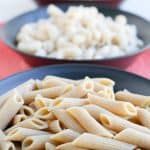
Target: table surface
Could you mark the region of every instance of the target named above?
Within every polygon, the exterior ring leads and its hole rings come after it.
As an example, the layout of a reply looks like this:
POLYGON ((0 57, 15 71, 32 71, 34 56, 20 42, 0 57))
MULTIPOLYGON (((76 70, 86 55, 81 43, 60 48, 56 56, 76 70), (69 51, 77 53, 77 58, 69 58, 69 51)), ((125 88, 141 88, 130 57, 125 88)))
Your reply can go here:
MULTIPOLYGON (((37 8, 37 5, 34 0, 0 0, 0 20, 1 22, 5 22, 10 19, 17 15, 33 9, 37 8)), ((150 4, 150 0, 124 0, 124 1, 120 8, 124 10, 129 11, 133 13, 137 14, 144 17, 145 18, 150 21, 150 13, 149 8, 150 4)))

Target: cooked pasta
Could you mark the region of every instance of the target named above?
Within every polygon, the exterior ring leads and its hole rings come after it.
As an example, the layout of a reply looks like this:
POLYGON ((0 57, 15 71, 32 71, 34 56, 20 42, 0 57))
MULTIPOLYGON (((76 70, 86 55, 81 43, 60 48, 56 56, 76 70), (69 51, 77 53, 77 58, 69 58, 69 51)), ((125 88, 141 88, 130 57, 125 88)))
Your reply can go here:
POLYGON ((17 127, 13 129, 9 132, 8 133, 5 139, 13 141, 23 141, 26 137, 30 136, 39 135, 46 135, 49 133, 47 132, 41 131, 27 128, 17 127))
POLYGON ((76 106, 80 106, 84 105, 89 104, 89 101, 87 99, 75 98, 59 98, 56 100, 57 102, 56 106, 55 104, 56 107, 65 109, 71 107, 76 106))
POLYGON ((24 102, 22 98, 17 91, 14 91, 14 93, 11 93, 13 94, 9 96, 7 100, 6 98, 6 102, 5 102, 0 110, 0 129, 5 129, 10 121, 11 121, 16 114, 22 106, 24 102), (9 107, 9 111, 8 109, 9 107))
POLYGON ((79 133, 69 129, 67 129, 62 131, 58 133, 56 133, 56 134, 51 136, 51 139, 52 141, 58 143, 56 144, 68 143, 66 142, 71 142, 75 139, 80 135, 79 133))
POLYGON ((52 121, 48 121, 48 130, 54 133, 57 133, 63 130, 63 127, 61 125, 59 120, 54 120, 52 121))
POLYGON ((122 142, 112 139, 108 138, 95 135, 87 133, 85 133, 83 134, 73 141, 73 145, 78 146, 84 148, 91 149, 106 150, 134 150, 136 146, 131 144, 129 144, 122 142))
POLYGON ((106 129, 93 118, 84 108, 78 107, 71 107, 73 108, 69 108, 67 111, 81 124, 86 131, 91 133, 104 136, 109 137, 113 137, 113 135, 106 129))
POLYGON ((48 75, 42 80, 32 79, 8 92, 0 97, 3 101, 0 106, 0 150, 150 150, 150 130, 149 121, 150 117, 149 106, 149 96, 139 95, 130 92, 129 99, 124 99, 124 93, 126 96, 126 91, 121 91, 114 93, 115 83, 112 79, 106 78, 95 78, 85 77, 84 79, 74 80, 61 77, 57 77, 48 75), (123 98, 120 99, 120 93, 123 94, 123 98), (119 98, 117 97, 119 92, 119 98))
POLYGON ((146 127, 150 128, 150 112, 148 110, 140 108, 138 108, 137 111, 137 113, 138 111, 137 116, 141 123, 142 124, 146 127))
POLYGON ((45 148, 45 144, 46 142, 50 142, 50 139, 51 135, 38 135, 36 136, 30 136, 26 138, 25 139, 22 144, 22 150, 40 150, 45 148))
POLYGON ((106 109, 111 112, 121 116, 135 116, 137 115, 137 111, 134 105, 128 102, 116 101, 112 101, 108 99, 98 96, 92 94, 88 94, 88 98, 91 103, 94 104, 95 104, 106 109))
POLYGON ((45 145, 45 150, 56 150, 56 146, 54 144, 46 142, 45 145))
POLYGON ((114 20, 111 16, 106 17, 95 7, 75 6, 71 6, 64 12, 58 7, 54 5, 50 5, 47 10, 49 17, 48 19, 41 19, 34 23, 29 23, 24 25, 21 29, 16 38, 17 44, 18 49, 27 53, 44 57, 62 59, 80 60, 83 59, 97 59, 110 58, 123 55, 132 53, 138 50, 141 45, 142 47, 143 43, 137 36, 136 26, 128 24, 126 16, 117 14, 114 20))
POLYGON ((144 107, 150 106, 150 96, 146 96, 134 93, 132 93, 126 90, 122 91, 118 91, 116 94, 116 99, 123 101, 127 101, 137 106, 144 107))
POLYGON ((142 132, 150 134, 150 129, 147 128, 137 124, 131 122, 116 116, 110 116, 106 114, 100 114, 100 120, 104 126, 106 126, 108 128, 117 132, 119 132, 127 128, 132 128, 142 132))
POLYGON ((84 130, 73 117, 70 116, 66 110, 60 109, 54 109, 53 112, 57 119, 67 128, 80 132, 84 132, 84 130))
POLYGON ((143 133, 134 129, 128 128, 124 130, 119 133, 115 136, 115 139, 125 142, 136 145, 138 146, 146 149, 150 149, 150 134, 143 133))
POLYGON ((68 142, 69 143, 62 144, 56 147, 57 150, 86 150, 88 149, 78 147, 73 145, 70 141, 70 143, 68 142))

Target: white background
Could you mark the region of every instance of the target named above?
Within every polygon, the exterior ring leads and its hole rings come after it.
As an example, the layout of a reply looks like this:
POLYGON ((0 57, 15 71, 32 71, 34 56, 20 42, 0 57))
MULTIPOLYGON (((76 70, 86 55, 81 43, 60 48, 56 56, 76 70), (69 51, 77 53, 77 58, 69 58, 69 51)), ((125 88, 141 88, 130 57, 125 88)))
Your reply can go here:
MULTIPOLYGON (((15 16, 27 11, 31 10, 37 7, 36 3, 32 0, 0 0, 0 22, 4 22, 15 16)), ((136 14, 138 14, 144 17, 150 21, 150 0, 124 0, 124 2, 121 7, 121 9, 132 12, 136 14)))

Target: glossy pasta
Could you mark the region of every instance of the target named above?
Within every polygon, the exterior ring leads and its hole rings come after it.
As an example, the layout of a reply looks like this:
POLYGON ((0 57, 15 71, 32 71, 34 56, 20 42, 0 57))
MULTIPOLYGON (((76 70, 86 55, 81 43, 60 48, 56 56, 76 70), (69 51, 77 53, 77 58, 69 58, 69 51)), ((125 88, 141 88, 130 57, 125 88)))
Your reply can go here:
POLYGON ((150 117, 149 106, 149 96, 141 95, 125 91, 114 92, 115 83, 112 79, 106 78, 95 78, 85 77, 84 79, 74 80, 61 77, 57 77, 48 75, 42 80, 32 79, 1 96, 2 102, 0 105, 0 150, 149 150, 150 148, 150 130, 149 121, 150 117), (124 94, 129 96, 129 99, 124 98, 124 94))

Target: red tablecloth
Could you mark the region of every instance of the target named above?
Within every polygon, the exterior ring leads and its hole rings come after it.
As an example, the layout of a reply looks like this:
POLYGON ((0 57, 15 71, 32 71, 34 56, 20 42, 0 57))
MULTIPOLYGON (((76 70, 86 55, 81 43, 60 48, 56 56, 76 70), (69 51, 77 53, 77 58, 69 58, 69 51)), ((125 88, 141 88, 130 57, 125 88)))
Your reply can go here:
MULTIPOLYGON (((22 59, 22 57, 8 48, 4 43, 0 41, 0 79, 4 78, 8 76, 17 72, 19 72, 33 67, 29 65, 22 59)), ((137 57, 136 60, 128 67, 123 69, 125 69, 125 70, 142 76, 150 79, 150 50, 147 51, 137 57)))

